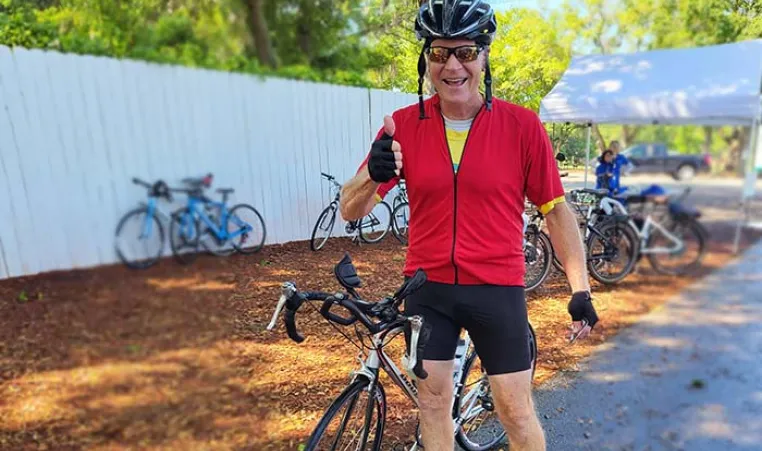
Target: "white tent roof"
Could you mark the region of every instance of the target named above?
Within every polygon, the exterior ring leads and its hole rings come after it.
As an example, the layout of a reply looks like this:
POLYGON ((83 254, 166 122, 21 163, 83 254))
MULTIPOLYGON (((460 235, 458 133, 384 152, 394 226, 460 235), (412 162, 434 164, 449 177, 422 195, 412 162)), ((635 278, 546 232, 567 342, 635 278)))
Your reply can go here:
POLYGON ((749 125, 759 114, 760 94, 762 79, 762 39, 694 48, 659 50, 626 54, 580 56, 574 58, 558 83, 541 102, 540 117, 545 122, 636 124, 749 125))

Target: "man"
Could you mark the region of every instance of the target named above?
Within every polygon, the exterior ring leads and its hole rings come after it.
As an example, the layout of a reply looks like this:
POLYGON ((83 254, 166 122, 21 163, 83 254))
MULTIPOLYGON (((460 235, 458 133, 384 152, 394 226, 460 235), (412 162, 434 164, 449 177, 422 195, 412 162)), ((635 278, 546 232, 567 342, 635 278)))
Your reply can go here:
POLYGON ((545 450, 545 439, 533 406, 526 303, 524 295, 523 216, 525 195, 545 213, 553 244, 566 271, 573 294, 569 305, 573 333, 584 339, 598 320, 591 301, 583 249, 576 218, 567 205, 551 145, 541 122, 535 112, 492 97, 488 52, 497 26, 493 10, 482 0, 428 0, 421 5, 415 24, 416 35, 425 42, 419 59, 419 101, 384 118, 384 124, 357 174, 344 186, 341 203, 342 218, 349 220, 364 217, 401 177, 405 178, 410 207, 409 240, 404 275, 411 276, 419 266, 427 272, 428 282, 405 302, 407 314, 423 314, 425 322, 433 326, 423 360, 429 378, 419 381, 420 420, 423 445, 427 450, 453 449, 454 430, 451 418, 453 357, 462 327, 468 331, 489 378, 498 413, 514 450, 545 450), (427 67, 437 94, 424 101, 421 86, 427 67), (479 91, 483 71, 485 82, 484 96, 479 91), (583 329, 582 319, 590 324, 583 329))

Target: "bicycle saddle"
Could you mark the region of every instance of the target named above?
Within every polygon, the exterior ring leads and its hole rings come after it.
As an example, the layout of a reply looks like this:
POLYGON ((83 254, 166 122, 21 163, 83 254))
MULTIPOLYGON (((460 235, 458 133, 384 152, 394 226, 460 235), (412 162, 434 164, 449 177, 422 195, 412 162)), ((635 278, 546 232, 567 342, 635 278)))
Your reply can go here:
POLYGON ((181 181, 182 183, 190 185, 197 188, 203 186, 207 187, 211 186, 213 175, 210 173, 202 177, 195 177, 183 178, 181 181))
POLYGON ((354 289, 362 286, 362 283, 353 264, 350 255, 346 251, 344 257, 335 265, 334 270, 335 275, 339 283, 350 292, 354 294, 354 289))
POLYGON ((598 196, 608 196, 609 192, 605 189, 598 189, 585 188, 577 190, 577 192, 595 195, 598 196))

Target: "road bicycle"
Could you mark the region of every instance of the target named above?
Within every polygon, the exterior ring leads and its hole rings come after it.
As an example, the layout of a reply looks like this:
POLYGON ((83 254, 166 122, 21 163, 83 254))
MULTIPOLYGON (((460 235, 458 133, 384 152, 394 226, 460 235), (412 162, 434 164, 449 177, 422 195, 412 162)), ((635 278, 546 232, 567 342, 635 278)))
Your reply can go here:
POLYGON ((210 186, 211 174, 201 178, 187 178, 182 181, 191 188, 176 190, 188 194, 187 205, 173 212, 170 227, 170 243, 173 254, 179 262, 187 264, 195 259, 200 247, 217 256, 227 256, 237 251, 243 254, 252 254, 258 252, 263 248, 266 237, 266 226, 260 213, 251 204, 239 203, 228 209, 228 196, 236 191, 231 188, 219 188, 215 191, 221 195, 221 201, 214 201, 204 194, 203 189, 210 186))
MULTIPOLYGON (((390 206, 385 201, 378 201, 369 214, 359 220, 347 221, 345 228, 346 233, 352 236, 352 241, 356 243, 364 242, 370 244, 377 243, 383 240, 391 228, 392 214, 390 206)), ((334 176, 321 172, 322 177, 331 183, 331 187, 334 191, 334 199, 323 210, 319 216, 313 228, 310 241, 310 248, 314 251, 320 250, 331 236, 337 217, 340 201, 342 185, 336 181, 334 176)))
POLYGON ((162 222, 169 222, 171 215, 161 208, 159 202, 162 198, 171 203, 173 199, 171 193, 172 189, 161 179, 152 184, 134 177, 131 182, 148 190, 148 202, 139 201, 139 206, 128 212, 118 222, 115 233, 115 250, 120 261, 128 267, 134 269, 146 269, 156 264, 162 255, 166 240, 162 222), (138 229, 137 243, 131 236, 127 238, 133 223, 138 229), (147 257, 132 256, 140 250, 147 250, 147 257), (152 250, 148 250, 149 245, 152 250))
MULTIPOLYGON (((286 282, 282 285, 280 298, 267 329, 272 331, 280 313, 285 306, 284 322, 289 337, 298 344, 305 339, 297 330, 295 316, 301 306, 312 301, 322 302, 319 313, 351 342, 352 340, 335 325, 353 326, 362 345, 352 342, 362 351, 358 357, 361 366, 352 373, 349 384, 327 409, 307 441, 305 450, 340 449, 365 450, 370 443, 372 450, 380 450, 383 440, 386 416, 386 395, 379 374, 382 369, 394 384, 399 387, 415 408, 419 407, 417 381, 428 376, 419 358, 429 337, 430 327, 421 316, 407 316, 399 311, 400 304, 426 282, 426 273, 420 269, 403 283, 393 295, 376 302, 369 302, 362 299, 356 290, 362 285, 349 254, 345 254, 333 269, 336 279, 346 292, 299 291, 294 282, 286 282), (402 334, 406 337, 406 351, 401 361, 404 372, 397 367, 385 350, 392 340, 402 334), (349 425, 354 412, 359 412, 361 418, 356 428, 349 425), (342 308, 350 314, 345 317, 331 311, 334 306, 342 308), (339 424, 332 426, 334 419, 339 424)), ((469 451, 487 450, 504 441, 506 435, 497 419, 479 421, 482 414, 496 414, 486 373, 475 366, 477 357, 467 333, 459 344, 454 365, 453 419, 455 439, 460 446, 469 451)), ((528 324, 533 378, 537 353, 536 338, 533 328, 528 324)), ((418 431, 408 451, 422 450, 418 431)))

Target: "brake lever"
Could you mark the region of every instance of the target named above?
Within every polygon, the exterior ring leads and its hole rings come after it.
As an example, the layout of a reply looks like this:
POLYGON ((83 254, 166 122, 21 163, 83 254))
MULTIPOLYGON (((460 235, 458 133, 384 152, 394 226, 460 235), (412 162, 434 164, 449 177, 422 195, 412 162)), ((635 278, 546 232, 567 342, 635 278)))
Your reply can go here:
POLYGON ((284 282, 281 287, 281 295, 277 304, 271 320, 266 329, 271 331, 275 326, 279 315, 288 300, 296 291, 296 286, 291 282, 284 282))
POLYGON ((585 317, 582 320, 582 326, 576 334, 572 331, 570 335, 569 344, 573 343, 578 337, 581 332, 588 326, 588 321, 585 317))

